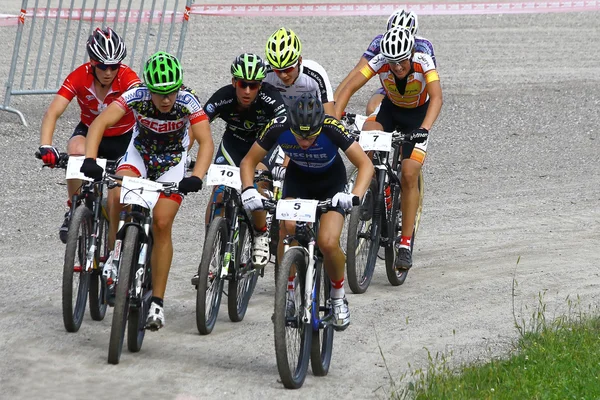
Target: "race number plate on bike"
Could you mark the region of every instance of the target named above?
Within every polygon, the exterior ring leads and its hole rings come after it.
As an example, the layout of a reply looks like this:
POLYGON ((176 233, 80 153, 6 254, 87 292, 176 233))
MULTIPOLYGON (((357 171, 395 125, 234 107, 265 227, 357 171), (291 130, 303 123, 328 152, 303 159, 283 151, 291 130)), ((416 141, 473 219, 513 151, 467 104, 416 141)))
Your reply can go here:
POLYGON ((136 204, 148 209, 152 210, 158 200, 160 195, 160 191, 163 187, 162 183, 151 181, 147 179, 130 177, 126 176, 123 177, 120 198, 120 202, 123 204, 136 204))
POLYGON ((392 145, 392 138, 393 134, 391 132, 387 132, 376 130, 372 131, 361 131, 359 139, 359 143, 364 151, 391 151, 392 145))
MULTIPOLYGON (((93 181, 93 179, 87 177, 82 173, 80 171, 82 165, 85 158, 85 156, 70 156, 68 162, 66 172, 66 179, 77 179, 89 181, 93 181)), ((96 161, 99 166, 105 169, 106 167, 107 159, 97 158, 96 161)))
POLYGON ((316 220, 318 200, 296 199, 288 199, 286 200, 280 200, 277 202, 276 215, 277 220, 284 220, 308 222, 315 222, 316 220))
POLYGON ((240 170, 238 167, 226 165, 221 165, 211 164, 208 171, 207 176, 207 185, 215 186, 222 185, 230 187, 239 191, 241 191, 241 183, 240 170))

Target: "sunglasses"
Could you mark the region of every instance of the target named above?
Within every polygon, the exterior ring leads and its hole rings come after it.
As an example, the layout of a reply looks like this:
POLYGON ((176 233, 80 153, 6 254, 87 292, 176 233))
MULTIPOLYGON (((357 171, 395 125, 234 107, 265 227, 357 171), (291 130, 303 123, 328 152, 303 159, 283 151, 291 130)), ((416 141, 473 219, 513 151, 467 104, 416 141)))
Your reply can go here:
POLYGON ((261 82, 250 82, 243 80, 236 80, 236 86, 241 89, 251 88, 250 89, 250 90, 254 90, 258 89, 261 85, 261 82))
POLYGON ((105 71, 108 69, 112 70, 110 71, 115 71, 119 69, 120 67, 120 63, 118 64, 112 64, 108 65, 100 63, 94 63, 91 65, 103 71, 105 71))
POLYGON ((316 137, 317 136, 321 133, 322 127, 321 126, 318 131, 308 136, 304 136, 297 133, 294 130, 290 129, 291 133, 298 139, 303 140, 309 140, 316 137))
POLYGON ((282 69, 278 69, 272 68, 274 72, 279 73, 283 73, 288 74, 294 70, 298 65, 299 64, 299 60, 297 60, 294 64, 288 67, 282 69))

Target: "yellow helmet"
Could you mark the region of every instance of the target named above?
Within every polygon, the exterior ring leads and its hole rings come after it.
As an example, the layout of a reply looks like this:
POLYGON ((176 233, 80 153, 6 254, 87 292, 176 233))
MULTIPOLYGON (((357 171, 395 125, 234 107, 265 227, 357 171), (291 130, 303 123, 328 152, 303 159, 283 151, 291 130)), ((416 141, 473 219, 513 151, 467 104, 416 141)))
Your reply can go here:
POLYGON ((300 56, 302 47, 301 43, 297 35, 291 30, 282 27, 273 33, 269 38, 266 44, 265 52, 268 63, 275 69, 282 69, 290 66, 297 62, 300 56))

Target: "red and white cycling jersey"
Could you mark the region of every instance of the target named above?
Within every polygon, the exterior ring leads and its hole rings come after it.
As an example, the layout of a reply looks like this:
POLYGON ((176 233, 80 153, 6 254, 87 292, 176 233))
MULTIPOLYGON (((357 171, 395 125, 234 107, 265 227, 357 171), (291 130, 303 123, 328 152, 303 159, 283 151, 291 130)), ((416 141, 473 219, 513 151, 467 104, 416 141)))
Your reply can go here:
POLYGON ((361 69, 361 73, 368 79, 378 74, 383 87, 387 96, 394 105, 403 108, 415 108, 424 104, 430 99, 426 88, 426 84, 434 81, 439 81, 439 77, 432 59, 429 55, 422 53, 414 53, 412 60, 412 70, 406 78, 406 85, 402 94, 395 83, 397 79, 391 70, 387 59, 381 54, 378 55, 371 59, 367 65, 361 69))
MULTIPOLYGON (((82 65, 69 74, 58 91, 58 94, 70 101, 76 96, 81 110, 81 120, 85 125, 89 127, 95 118, 111 103, 118 98, 129 89, 136 85, 141 83, 140 79, 132 69, 125 65, 121 65, 109 91, 103 101, 99 100, 95 92, 93 70, 89 62, 82 65)), ((119 122, 104 132, 104 137, 116 136, 120 136, 132 129, 135 122, 133 114, 130 109, 119 122)))

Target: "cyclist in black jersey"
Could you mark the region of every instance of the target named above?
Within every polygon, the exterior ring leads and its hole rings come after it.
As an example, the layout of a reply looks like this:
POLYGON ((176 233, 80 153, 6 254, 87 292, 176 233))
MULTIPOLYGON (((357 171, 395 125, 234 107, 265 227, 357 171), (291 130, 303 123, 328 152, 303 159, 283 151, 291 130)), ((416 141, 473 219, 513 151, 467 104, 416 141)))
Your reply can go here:
MULTIPOLYGON (((279 144, 290 160, 285 176, 282 198, 297 198, 323 200, 330 198, 337 212, 329 212, 321 215, 318 236, 318 246, 324 256, 324 264, 332 284, 331 294, 334 311, 334 327, 338 330, 344 330, 350 322, 350 315, 343 285, 344 281, 345 257, 339 245, 344 219, 344 210, 352 207, 352 201, 355 196, 363 196, 374 172, 373 164, 357 142, 352 139, 346 129, 337 119, 325 114, 321 101, 309 92, 301 95, 294 105, 288 111, 288 116, 277 117, 266 127, 241 164, 242 192, 242 199, 245 209, 254 210, 262 208, 262 197, 252 185, 255 167, 273 145, 279 144), (341 149, 358 169, 358 175, 352 193, 345 193, 346 171, 343 161, 337 152, 341 149)), ((280 228, 280 239, 295 230, 295 223, 290 221, 282 221, 280 228)), ((278 251, 281 258, 284 246, 280 240, 278 251)), ((292 291, 294 282, 292 278, 288 287, 292 291)))
MULTIPOLYGON (((224 86, 215 92, 205 104, 204 109, 211 122, 220 117, 227 125, 214 162, 220 164, 239 166, 241 161, 255 142, 259 132, 275 117, 285 115, 286 111, 283 100, 279 92, 271 85, 262 81, 265 77, 265 64, 259 56, 249 53, 244 53, 237 57, 231 65, 232 83, 224 86)), ((255 237, 253 249, 253 263, 255 267, 261 268, 265 266, 269 260, 269 241, 266 223, 266 213, 262 211, 252 213, 255 231, 255 237)), ((263 169, 271 168, 267 161, 271 158, 269 154, 258 168, 263 169)), ((213 191, 213 198, 220 199, 222 188, 216 187, 213 191)), ((206 211, 206 223, 209 223, 211 202, 209 202, 206 211)))

